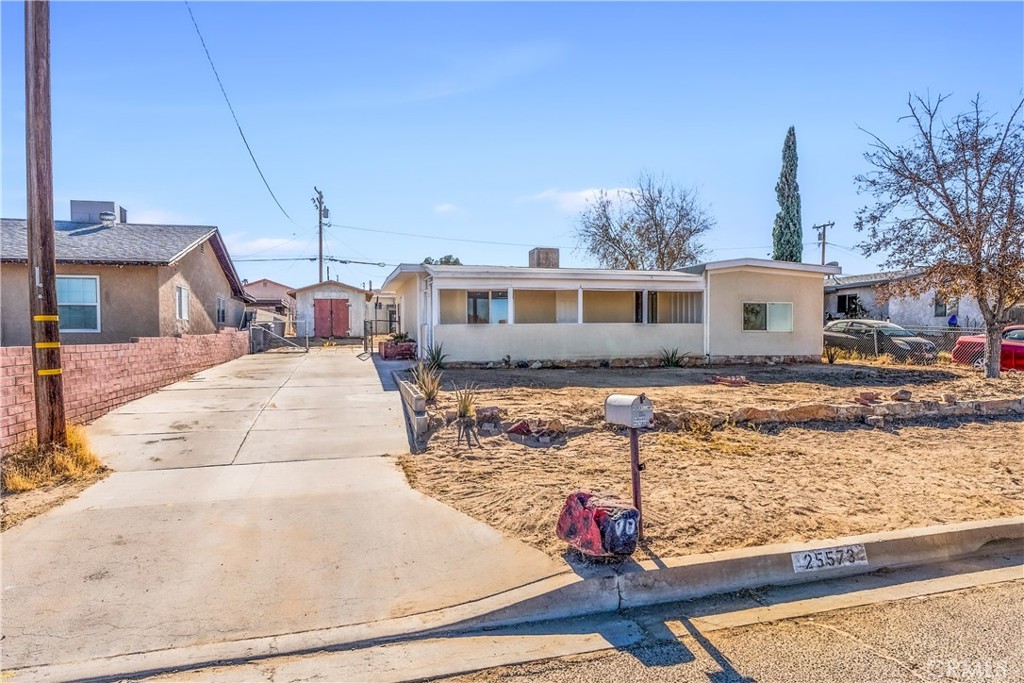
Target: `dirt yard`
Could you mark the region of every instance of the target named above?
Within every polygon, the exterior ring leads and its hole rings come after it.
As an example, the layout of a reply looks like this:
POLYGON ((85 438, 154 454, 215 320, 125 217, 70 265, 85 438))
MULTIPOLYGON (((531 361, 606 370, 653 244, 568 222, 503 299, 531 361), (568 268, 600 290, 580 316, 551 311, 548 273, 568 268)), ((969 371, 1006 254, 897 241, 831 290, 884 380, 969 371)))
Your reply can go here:
MULTIPOLYGON (((644 506, 649 552, 664 557, 772 543, 825 538, 926 525, 1024 514, 1024 419, 1015 417, 932 420, 875 429, 859 423, 811 423, 802 425, 679 429, 664 423, 641 436, 644 506)), ((973 371, 954 368, 893 368, 851 364, 812 366, 740 367, 709 369, 445 370, 444 391, 431 411, 437 415, 425 452, 402 459, 413 486, 507 533, 556 556, 567 548, 552 532, 560 507, 571 490, 584 488, 630 496, 628 438, 603 422, 603 400, 610 393, 647 393, 657 410, 702 410, 726 414, 744 406, 782 408, 808 403, 849 403, 857 391, 911 389, 914 399, 937 400, 952 392, 961 400, 1024 397, 1024 373, 1010 373, 1000 381, 984 381, 973 371), (476 407, 499 406, 505 428, 518 419, 560 419, 569 433, 547 445, 506 435, 480 436, 480 448, 457 444, 457 427, 445 424, 444 413, 453 408, 452 386, 471 382, 481 387, 476 407), (712 375, 744 375, 753 382, 741 388, 709 384, 712 375)))

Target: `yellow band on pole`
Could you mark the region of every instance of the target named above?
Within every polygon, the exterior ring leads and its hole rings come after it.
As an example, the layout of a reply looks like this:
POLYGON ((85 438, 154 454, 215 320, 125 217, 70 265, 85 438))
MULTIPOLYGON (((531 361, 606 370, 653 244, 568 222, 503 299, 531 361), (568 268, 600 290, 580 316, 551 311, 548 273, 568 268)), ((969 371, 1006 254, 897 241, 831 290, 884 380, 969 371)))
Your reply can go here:
POLYGON ((62 368, 56 368, 54 369, 41 369, 37 371, 37 375, 42 376, 58 375, 62 373, 62 368))
POLYGON ((60 342, 36 342, 34 346, 39 349, 56 348, 60 348, 60 342))
POLYGON ((59 315, 33 315, 33 321, 38 322, 59 322, 59 315))

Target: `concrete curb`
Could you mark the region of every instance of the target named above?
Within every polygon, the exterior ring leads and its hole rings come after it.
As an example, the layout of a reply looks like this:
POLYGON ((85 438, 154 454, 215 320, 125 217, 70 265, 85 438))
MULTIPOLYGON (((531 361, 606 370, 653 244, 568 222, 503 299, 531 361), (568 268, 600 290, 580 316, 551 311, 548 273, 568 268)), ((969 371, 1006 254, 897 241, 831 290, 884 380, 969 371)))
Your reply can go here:
POLYGON ((135 679, 167 672, 246 662, 270 657, 362 648, 387 643, 610 612, 659 603, 689 600, 743 589, 816 582, 892 568, 933 563, 976 554, 991 542, 1024 540, 1024 516, 918 528, 835 539, 757 547, 603 568, 586 578, 566 572, 475 601, 433 611, 395 619, 244 640, 199 645, 71 663, 8 670, 19 681, 97 681, 135 679), (791 554, 857 544, 864 546, 867 563, 804 573, 795 573, 791 554))

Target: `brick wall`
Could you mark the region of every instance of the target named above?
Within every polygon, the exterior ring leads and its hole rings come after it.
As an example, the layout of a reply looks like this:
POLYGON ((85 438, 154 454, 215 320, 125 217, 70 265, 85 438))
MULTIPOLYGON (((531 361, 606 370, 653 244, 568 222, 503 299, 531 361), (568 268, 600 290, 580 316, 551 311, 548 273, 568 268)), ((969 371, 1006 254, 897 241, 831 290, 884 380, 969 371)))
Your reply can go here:
MULTIPOLYGON (((123 404, 210 367, 244 355, 248 352, 248 334, 234 330, 223 330, 216 334, 175 337, 148 337, 124 344, 67 345, 61 349, 67 419, 74 422, 88 422, 123 404)), ((2 428, 0 432, 0 450, 28 438, 35 428, 31 348, 26 346, 0 347, 0 384, 2 428)))

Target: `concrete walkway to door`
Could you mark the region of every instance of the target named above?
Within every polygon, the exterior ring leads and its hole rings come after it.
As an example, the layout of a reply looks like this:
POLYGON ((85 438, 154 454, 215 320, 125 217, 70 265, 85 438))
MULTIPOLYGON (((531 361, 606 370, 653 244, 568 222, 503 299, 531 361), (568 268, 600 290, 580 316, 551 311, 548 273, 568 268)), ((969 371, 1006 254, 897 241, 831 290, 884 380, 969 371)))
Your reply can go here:
POLYGON ((94 423, 89 430, 97 450, 117 472, 72 501, 3 534, 3 669, 70 663, 118 655, 308 631, 402 617, 476 600, 564 571, 563 564, 411 489, 391 455, 408 451, 398 392, 387 389, 372 361, 359 359, 357 348, 341 347, 312 350, 309 354, 279 353, 242 357, 122 407, 94 423))

